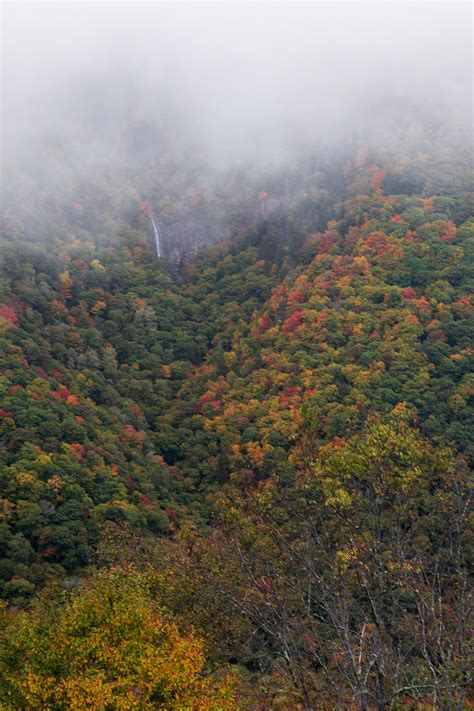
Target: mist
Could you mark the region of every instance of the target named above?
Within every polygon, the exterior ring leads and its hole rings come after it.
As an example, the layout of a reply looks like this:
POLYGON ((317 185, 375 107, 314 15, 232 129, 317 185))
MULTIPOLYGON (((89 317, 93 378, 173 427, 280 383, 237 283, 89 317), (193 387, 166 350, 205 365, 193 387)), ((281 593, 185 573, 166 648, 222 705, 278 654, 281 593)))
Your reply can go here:
POLYGON ((410 110, 413 120, 424 116, 428 106, 436 119, 452 120, 468 116, 470 101, 470 3, 180 3, 6 3, 3 10, 3 82, 2 111, 5 151, 32 135, 61 130, 66 122, 86 122, 94 144, 104 136, 120 136, 124 121, 161 121, 165 113, 173 110, 187 133, 218 161, 283 152, 300 142, 331 140, 373 115, 401 118, 410 110))
POLYGON ((187 168, 198 186, 204 179, 217 185, 229 171, 244 170, 248 183, 264 189, 273 171, 296 166, 313 155, 343 155, 347 145, 361 142, 398 155, 422 150, 427 132, 435 143, 440 135, 467 145, 471 119, 470 3, 151 3, 42 3, 5 2, 2 8, 2 208, 15 204, 24 212, 29 192, 46 199, 63 194, 66 201, 74 200, 79 185, 92 190, 102 176, 121 184, 124 205, 160 192, 159 177, 166 162, 169 174, 187 168))

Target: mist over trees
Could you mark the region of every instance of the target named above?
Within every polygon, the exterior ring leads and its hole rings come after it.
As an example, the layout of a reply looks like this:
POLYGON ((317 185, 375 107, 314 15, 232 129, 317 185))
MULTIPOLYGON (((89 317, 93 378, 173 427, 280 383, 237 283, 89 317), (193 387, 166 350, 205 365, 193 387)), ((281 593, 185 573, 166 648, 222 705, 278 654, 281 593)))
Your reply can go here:
MULTIPOLYGON (((376 148, 391 157, 425 148, 449 135, 450 144, 466 141, 470 111, 470 40, 468 3, 348 4, 274 3, 183 3, 77 3, 59 4, 4 3, 3 12, 2 148, 2 204, 6 208, 21 195, 23 212, 32 196, 49 213, 53 191, 56 201, 83 202, 84 192, 106 189, 121 195, 111 207, 117 220, 136 207, 140 199, 163 199, 171 190, 181 197, 190 187, 218 193, 218 200, 228 200, 237 180, 241 191, 269 190, 275 170, 301 172, 301 161, 311 154, 316 162, 350 153, 358 142, 376 148)), ((169 235, 169 242, 185 241, 209 226, 205 221, 194 221, 169 235)), ((211 240, 218 240, 219 230, 211 225, 211 240)), ((295 190, 290 181, 285 193, 295 190)), ((51 226, 43 227, 43 240, 51 226)))

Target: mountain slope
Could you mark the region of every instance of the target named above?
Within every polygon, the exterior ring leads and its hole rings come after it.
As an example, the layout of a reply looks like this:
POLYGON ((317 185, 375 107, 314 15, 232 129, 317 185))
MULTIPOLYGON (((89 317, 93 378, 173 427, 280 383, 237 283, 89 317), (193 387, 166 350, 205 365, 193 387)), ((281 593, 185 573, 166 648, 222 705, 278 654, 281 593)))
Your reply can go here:
POLYGON ((66 243, 62 253, 48 253, 40 246, 13 239, 8 229, 3 247, 2 366, 0 423, 3 491, 1 573, 4 595, 21 602, 48 578, 76 573, 89 563, 105 521, 126 522, 142 530, 167 536, 188 517, 205 523, 212 507, 208 496, 228 480, 246 482, 268 478, 276 471, 290 480, 302 465, 313 460, 319 448, 354 435, 374 413, 386 416, 401 402, 413 411, 424 434, 469 455, 472 444, 472 422, 467 405, 472 392, 471 241, 473 229, 467 194, 428 196, 430 168, 422 164, 423 195, 384 194, 385 186, 404 185, 418 165, 416 161, 387 171, 363 161, 343 165, 329 192, 319 189, 300 194, 286 208, 202 254, 177 272, 154 259, 145 234, 132 228, 121 228, 120 246, 94 247, 90 241, 66 243))

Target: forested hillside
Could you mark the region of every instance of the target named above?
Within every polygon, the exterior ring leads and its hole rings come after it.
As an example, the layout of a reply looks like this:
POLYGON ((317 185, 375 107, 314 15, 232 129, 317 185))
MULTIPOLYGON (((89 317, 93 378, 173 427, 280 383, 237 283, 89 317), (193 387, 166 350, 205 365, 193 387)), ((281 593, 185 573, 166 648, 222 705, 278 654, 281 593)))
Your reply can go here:
POLYGON ((92 708, 258 709, 470 709, 468 638, 468 467, 472 457, 472 187, 465 155, 432 142, 424 154, 367 148, 261 178, 259 186, 229 177, 217 193, 206 193, 167 168, 142 196, 111 179, 85 198, 63 195, 42 218, 43 195, 25 211, 12 200, 3 214, 0 325, 0 418, 1 456, 0 593, 6 605, 0 648, 0 700, 4 708, 87 708, 88 698, 103 699, 92 708), (197 243, 215 242, 196 256, 168 245, 165 260, 153 253, 149 220, 139 198, 146 197, 165 229, 188 230, 191 218, 199 223, 197 243))

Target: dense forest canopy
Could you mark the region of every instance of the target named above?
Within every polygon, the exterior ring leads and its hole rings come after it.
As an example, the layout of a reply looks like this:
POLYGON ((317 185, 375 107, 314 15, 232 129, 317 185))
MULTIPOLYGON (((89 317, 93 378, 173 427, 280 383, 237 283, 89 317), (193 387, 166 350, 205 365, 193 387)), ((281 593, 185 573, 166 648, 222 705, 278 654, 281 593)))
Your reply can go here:
POLYGON ((469 471, 473 461, 472 286, 474 224, 466 8, 462 3, 391 6, 283 4, 216 5, 117 5, 115 19, 102 3, 55 7, 10 4, 5 13, 6 56, 0 240, 0 707, 7 709, 160 709, 465 710, 474 704, 470 675, 472 530, 469 471), (32 57, 38 62, 38 83, 31 82, 32 57))

